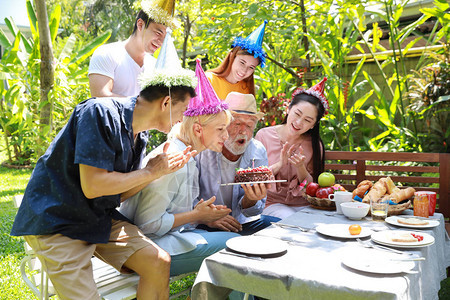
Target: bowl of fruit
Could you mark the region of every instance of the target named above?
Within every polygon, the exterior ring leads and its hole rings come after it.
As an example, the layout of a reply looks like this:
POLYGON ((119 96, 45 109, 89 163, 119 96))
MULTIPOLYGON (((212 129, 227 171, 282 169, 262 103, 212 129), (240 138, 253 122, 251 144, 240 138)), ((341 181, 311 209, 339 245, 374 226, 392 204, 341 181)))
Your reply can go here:
POLYGON ((346 191, 341 185, 335 183, 335 178, 333 174, 326 172, 319 174, 318 183, 311 182, 306 186, 305 197, 309 203, 311 207, 318 209, 329 210, 335 210, 336 208, 335 202, 329 199, 328 196, 339 190, 346 191))

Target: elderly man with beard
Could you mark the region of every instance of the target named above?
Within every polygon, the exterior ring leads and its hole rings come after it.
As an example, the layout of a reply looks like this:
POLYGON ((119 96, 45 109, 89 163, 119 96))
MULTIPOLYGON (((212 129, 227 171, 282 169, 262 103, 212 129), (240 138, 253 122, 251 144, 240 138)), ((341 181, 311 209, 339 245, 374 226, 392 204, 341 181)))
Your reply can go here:
POLYGON ((225 143, 221 153, 206 150, 195 157, 199 171, 200 192, 199 199, 207 199, 216 195, 215 205, 225 205, 232 210, 231 214, 211 223, 199 225, 198 228, 210 231, 226 231, 237 232, 243 235, 250 235, 268 226, 272 223, 280 220, 274 217, 261 215, 264 208, 268 189, 271 185, 262 183, 252 185, 235 185, 221 186, 221 184, 233 182, 236 168, 251 168, 261 166, 268 166, 267 152, 262 144, 253 138, 253 133, 258 121, 264 114, 257 111, 255 97, 250 94, 243 94, 236 92, 230 92, 224 101, 229 104, 229 109, 233 115, 233 120, 227 128, 229 136, 225 143))

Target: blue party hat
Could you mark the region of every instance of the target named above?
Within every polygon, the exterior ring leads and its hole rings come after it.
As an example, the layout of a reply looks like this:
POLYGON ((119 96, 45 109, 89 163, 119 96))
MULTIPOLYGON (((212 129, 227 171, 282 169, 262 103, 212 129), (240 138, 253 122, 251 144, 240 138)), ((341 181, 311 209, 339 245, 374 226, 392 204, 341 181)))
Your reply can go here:
POLYGON ((154 69, 146 69, 139 77, 139 81, 142 89, 151 86, 163 85, 169 88, 173 86, 186 86, 194 88, 197 86, 197 79, 194 72, 190 70, 183 69, 179 60, 176 49, 174 45, 172 36, 171 35, 171 29, 167 27, 166 35, 159 54, 154 69))
POLYGON ((262 47, 263 40, 265 31, 265 26, 268 21, 266 19, 263 24, 262 24, 255 30, 246 38, 237 37, 233 42, 232 46, 233 48, 238 46, 245 50, 254 56, 254 57, 259 59, 261 63, 261 67, 265 67, 265 62, 266 54, 262 47))

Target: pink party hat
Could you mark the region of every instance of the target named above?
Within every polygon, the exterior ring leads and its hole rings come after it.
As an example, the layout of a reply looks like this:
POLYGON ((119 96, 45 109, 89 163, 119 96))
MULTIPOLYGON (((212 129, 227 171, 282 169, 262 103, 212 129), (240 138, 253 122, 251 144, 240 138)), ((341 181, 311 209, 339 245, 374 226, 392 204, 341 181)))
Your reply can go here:
POLYGON ((292 99, 297 95, 302 93, 310 95, 315 97, 318 98, 324 107, 325 113, 324 111, 324 115, 328 114, 329 109, 329 105, 328 101, 325 96, 324 93, 325 82, 327 81, 327 78, 325 77, 317 84, 306 90, 302 87, 297 88, 292 94, 292 99))
POLYGON ((195 74, 198 80, 198 84, 196 88, 195 87, 196 96, 190 100, 187 110, 184 113, 185 116, 195 116, 211 114, 216 114, 227 109, 228 109, 228 103, 223 102, 219 99, 210 83, 207 78, 202 68, 200 59, 196 59, 196 67, 195 74))

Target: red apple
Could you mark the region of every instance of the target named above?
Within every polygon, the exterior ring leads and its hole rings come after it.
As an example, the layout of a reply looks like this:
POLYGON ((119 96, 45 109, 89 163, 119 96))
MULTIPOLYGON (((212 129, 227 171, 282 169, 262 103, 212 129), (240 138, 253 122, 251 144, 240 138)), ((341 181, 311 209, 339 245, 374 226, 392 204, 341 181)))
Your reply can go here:
POLYGON ((329 194, 333 194, 335 191, 333 187, 326 187, 326 188, 329 192, 329 194))
POLYGON ((316 193, 316 197, 321 198, 328 198, 329 193, 330 194, 333 194, 334 192, 334 190, 327 188, 319 188, 316 193))
POLYGON ((319 184, 317 183, 311 182, 307 185, 306 190, 306 194, 312 197, 315 197, 316 195, 317 190, 319 189, 319 184))

